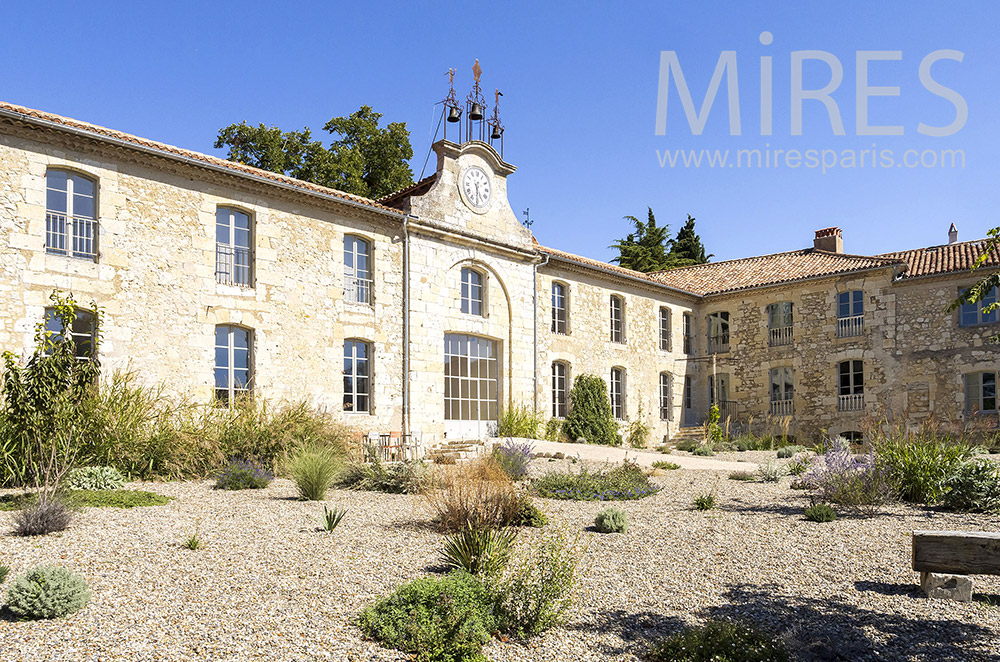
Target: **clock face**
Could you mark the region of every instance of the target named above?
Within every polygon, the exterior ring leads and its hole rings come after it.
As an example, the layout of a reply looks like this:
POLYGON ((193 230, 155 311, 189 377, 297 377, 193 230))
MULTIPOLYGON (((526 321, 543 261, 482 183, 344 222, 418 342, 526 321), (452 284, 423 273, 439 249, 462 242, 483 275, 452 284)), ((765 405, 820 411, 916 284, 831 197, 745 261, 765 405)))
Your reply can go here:
POLYGON ((467 169, 462 177, 461 188, 467 201, 474 207, 480 209, 487 207, 490 201, 492 192, 491 181, 488 175, 479 167, 474 166, 467 169))

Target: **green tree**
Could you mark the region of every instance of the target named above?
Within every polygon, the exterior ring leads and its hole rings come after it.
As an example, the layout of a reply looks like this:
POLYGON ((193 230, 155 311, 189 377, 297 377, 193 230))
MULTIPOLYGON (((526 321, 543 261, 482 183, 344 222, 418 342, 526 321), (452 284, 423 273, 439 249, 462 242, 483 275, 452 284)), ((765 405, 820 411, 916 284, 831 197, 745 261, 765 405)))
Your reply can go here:
POLYGON ((405 123, 389 123, 385 129, 379 126, 382 115, 363 105, 359 110, 348 116, 331 118, 324 126, 324 130, 339 137, 327 147, 313 138, 310 129, 286 132, 275 126, 268 127, 263 124, 254 127, 243 122, 220 129, 214 144, 216 148, 228 147, 227 159, 368 198, 378 198, 413 184, 413 174, 408 163, 413 153, 405 123))
MULTIPOLYGON (((1000 270, 983 276, 980 280, 971 287, 963 292, 948 308, 948 312, 952 312, 964 304, 981 302, 993 291, 1000 286, 1000 270)), ((1000 256, 1000 227, 988 230, 988 236, 981 255, 977 259, 973 267, 973 271, 982 267, 990 260, 996 261, 1000 256)), ((991 312, 1000 307, 1000 302, 995 301, 983 307, 983 313, 991 312)), ((990 341, 995 343, 1000 342, 1000 334, 996 334, 990 337, 990 341)))
POLYGON ((650 272, 671 268, 668 246, 669 247, 669 225, 658 226, 652 209, 648 207, 648 217, 645 223, 633 216, 625 216, 624 219, 632 223, 635 227, 635 232, 629 234, 624 238, 617 241, 611 246, 619 251, 619 256, 611 260, 620 266, 640 272, 650 272))
POLYGON ((562 428, 563 433, 572 441, 582 438, 588 442, 609 445, 621 445, 621 440, 618 434, 618 426, 614 419, 612 411, 606 383, 599 376, 583 374, 576 377, 569 395, 570 408, 562 428))
POLYGON ((699 236, 695 231, 695 218, 688 214, 686 223, 679 231, 676 238, 670 242, 670 256, 673 260, 670 268, 707 263, 713 255, 707 255, 699 236))

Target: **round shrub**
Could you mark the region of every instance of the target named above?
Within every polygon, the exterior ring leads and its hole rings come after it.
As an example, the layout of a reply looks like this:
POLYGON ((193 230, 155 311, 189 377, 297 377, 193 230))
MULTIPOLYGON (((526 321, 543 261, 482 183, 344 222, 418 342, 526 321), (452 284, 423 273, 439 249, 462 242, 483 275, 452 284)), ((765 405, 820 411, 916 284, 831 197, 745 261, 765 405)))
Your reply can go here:
POLYGON ((243 459, 233 459, 217 476, 216 489, 231 490, 256 489, 262 489, 267 487, 273 478, 272 474, 256 464, 243 459))
POLYGON ((1000 467, 993 461, 983 458, 978 458, 962 464, 955 473, 945 484, 947 491, 944 498, 944 506, 950 510, 969 512, 1000 513, 1000 467))
POLYGON ((758 476, 754 473, 749 471, 743 470, 734 471, 729 474, 728 479, 738 481, 755 481, 758 476))
POLYGON ((534 528, 539 528, 543 527, 548 523, 548 519, 545 513, 536 506, 527 495, 521 495, 517 514, 511 524, 515 526, 520 526, 534 528))
POLYGON ((54 498, 45 499, 28 503, 15 516, 15 534, 21 536, 34 536, 47 534, 65 530, 70 524, 72 517, 72 513, 61 500, 54 498))
POLYGON ((77 611, 86 605, 91 596, 91 592, 83 578, 67 569, 56 566, 40 566, 17 578, 8 590, 7 597, 7 607, 16 615, 24 619, 49 619, 62 617, 77 611))
POLYGON ((778 642, 745 624, 721 620, 711 620, 702 626, 689 628, 654 645, 646 659, 650 662, 756 662, 788 662, 789 655, 786 649, 778 642))
POLYGON ((837 516, 835 511, 829 504, 819 503, 806 508, 804 512, 805 518, 810 521, 822 523, 831 522, 835 520, 837 516))
POLYGON ((125 479, 117 469, 109 466, 90 466, 71 470, 67 473, 65 485, 70 490, 112 490, 124 487, 125 479))
POLYGON ((603 533, 624 533, 628 528, 628 515, 622 510, 614 507, 610 507, 599 512, 595 518, 595 527, 598 532, 603 533))

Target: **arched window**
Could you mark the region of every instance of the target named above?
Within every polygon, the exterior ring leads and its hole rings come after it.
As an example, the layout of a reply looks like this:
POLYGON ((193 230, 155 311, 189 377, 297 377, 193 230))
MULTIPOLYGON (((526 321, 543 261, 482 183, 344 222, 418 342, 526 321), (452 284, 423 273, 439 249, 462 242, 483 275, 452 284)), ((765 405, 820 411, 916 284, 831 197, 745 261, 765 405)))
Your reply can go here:
POLYGON ((218 283, 250 288, 253 284, 252 261, 252 219, 246 212, 227 207, 218 207, 216 215, 216 277, 218 283))
POLYGON ((610 296, 610 338, 613 343, 625 343, 625 326, 624 303, 623 299, 617 295, 610 296))
POLYGON ((554 282, 552 285, 552 313, 551 332, 559 334, 566 334, 568 326, 568 303, 566 286, 562 283, 554 282))
POLYGON ((558 361, 552 363, 552 417, 557 418, 566 418, 568 407, 568 392, 567 388, 568 374, 568 368, 567 364, 558 361))
POLYGON ((671 351, 671 313, 669 308, 662 306, 659 310, 659 346, 661 351, 671 351))
MULTIPOLYGON (((94 313, 86 310, 78 309, 75 318, 69 331, 69 335, 74 345, 74 354, 78 360, 90 360, 94 355, 95 338, 97 330, 96 325, 96 317, 94 313)), ((59 342, 64 336, 65 330, 62 321, 57 317, 55 308, 45 308, 45 329, 51 334, 50 339, 54 342, 59 342)))
POLYGON ((94 180, 72 172, 53 169, 46 173, 46 252, 97 261, 97 231, 96 200, 97 186, 94 180))
POLYGON ((475 269, 466 267, 461 270, 461 310, 463 313, 480 316, 485 316, 484 295, 484 277, 482 273, 475 269))
POLYGON ((659 413, 661 422, 671 420, 671 398, 673 383, 671 374, 666 372, 661 372, 659 378, 659 413))
POLYGON ((249 395, 252 387, 252 367, 251 360, 252 330, 234 325, 217 325, 216 329, 215 352, 215 392, 217 401, 226 406, 240 397, 249 395))
POLYGON ((616 367, 611 370, 610 398, 614 417, 618 420, 624 420, 626 411, 625 406, 625 372, 623 368, 616 367))
POLYGON ((344 239, 345 299, 349 302, 361 303, 371 305, 373 301, 372 293, 373 277, 371 258, 371 244, 365 239, 348 234, 344 239))
POLYGON ((370 413, 371 395, 371 345, 364 340, 345 340, 344 347, 344 393, 343 406, 345 412, 370 413))

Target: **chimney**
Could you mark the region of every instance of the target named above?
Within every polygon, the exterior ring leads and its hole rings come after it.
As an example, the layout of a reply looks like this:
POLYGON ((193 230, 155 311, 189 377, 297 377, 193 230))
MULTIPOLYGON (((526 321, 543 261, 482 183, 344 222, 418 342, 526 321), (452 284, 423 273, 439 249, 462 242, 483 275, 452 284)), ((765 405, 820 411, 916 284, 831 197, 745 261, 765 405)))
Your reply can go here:
POLYGON ((954 244, 958 242, 958 232, 957 228, 953 222, 950 226, 948 233, 949 244, 954 244))
POLYGON ((814 248, 816 250, 834 253, 843 253, 843 241, 841 228, 836 227, 832 227, 815 231, 814 248))

